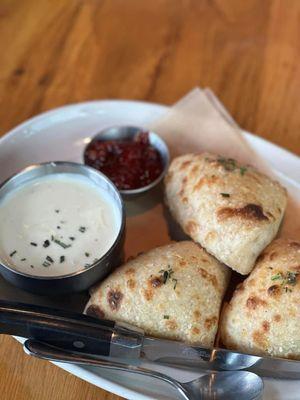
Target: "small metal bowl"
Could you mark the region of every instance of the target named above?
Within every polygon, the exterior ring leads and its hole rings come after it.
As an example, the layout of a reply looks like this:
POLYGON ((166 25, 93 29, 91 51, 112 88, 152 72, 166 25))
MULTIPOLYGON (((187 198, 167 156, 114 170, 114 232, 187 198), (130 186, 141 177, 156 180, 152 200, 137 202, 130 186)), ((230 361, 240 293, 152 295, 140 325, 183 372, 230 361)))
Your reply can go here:
POLYGON ((111 248, 96 262, 87 268, 83 267, 74 273, 56 276, 42 276, 24 273, 17 270, 3 262, 0 254, 0 272, 3 277, 12 284, 26 291, 43 295, 52 295, 85 290, 99 280, 104 278, 111 270, 122 262, 123 254, 123 248, 125 236, 125 214, 123 201, 117 189, 114 185, 105 175, 98 171, 85 165, 69 162, 50 162, 29 166, 0 185, 0 199, 2 198, 22 184, 27 183, 34 179, 50 174, 69 173, 86 176, 93 183, 108 191, 119 209, 121 218, 119 232, 111 248))
POLYGON ((85 153, 89 145, 94 141, 120 140, 124 140, 133 139, 138 133, 147 131, 149 134, 149 139, 150 143, 159 153, 161 157, 163 164, 163 169, 161 174, 152 182, 148 185, 137 189, 127 190, 119 190, 124 200, 134 199, 151 190, 161 182, 167 171, 170 157, 168 148, 165 142, 161 138, 161 137, 152 131, 148 131, 144 129, 139 127, 129 126, 116 126, 114 127, 106 128, 94 136, 85 148, 83 154, 83 161, 85 164, 85 153))

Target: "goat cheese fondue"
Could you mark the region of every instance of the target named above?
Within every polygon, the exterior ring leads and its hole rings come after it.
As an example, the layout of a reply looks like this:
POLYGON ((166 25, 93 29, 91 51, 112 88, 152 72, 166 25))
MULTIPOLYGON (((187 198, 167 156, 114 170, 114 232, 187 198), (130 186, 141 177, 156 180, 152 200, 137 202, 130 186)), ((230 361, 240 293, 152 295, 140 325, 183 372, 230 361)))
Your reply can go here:
POLYGON ((121 218, 121 212, 111 195, 104 189, 95 185, 86 177, 79 174, 63 173, 57 173, 29 181, 8 194, 0 202, 0 257, 4 263, 21 272, 33 275, 44 276, 56 276, 70 274, 90 266, 105 254, 113 244, 120 230, 121 218))

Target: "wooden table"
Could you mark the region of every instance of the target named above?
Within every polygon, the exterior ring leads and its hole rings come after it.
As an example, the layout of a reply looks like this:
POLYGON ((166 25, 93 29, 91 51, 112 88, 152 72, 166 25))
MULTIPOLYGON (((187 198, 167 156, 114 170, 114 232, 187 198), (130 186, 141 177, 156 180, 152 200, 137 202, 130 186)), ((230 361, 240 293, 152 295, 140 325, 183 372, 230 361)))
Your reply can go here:
MULTIPOLYGON (((153 1, 133 0, 0 0, 0 43, 1 47, 0 90, 0 135, 4 133, 18 123, 45 110, 64 104, 92 99, 111 98, 136 99, 171 104, 196 85, 211 87, 224 103, 238 123, 244 128, 300 154, 300 65, 299 28, 300 0, 250 0, 246 1, 234 0, 157 0, 153 1)), ((24 355, 19 344, 9 337, 0 337, 0 383, 2 400, 48 400, 115 399, 119 398, 74 377, 48 363, 30 358, 24 355)))

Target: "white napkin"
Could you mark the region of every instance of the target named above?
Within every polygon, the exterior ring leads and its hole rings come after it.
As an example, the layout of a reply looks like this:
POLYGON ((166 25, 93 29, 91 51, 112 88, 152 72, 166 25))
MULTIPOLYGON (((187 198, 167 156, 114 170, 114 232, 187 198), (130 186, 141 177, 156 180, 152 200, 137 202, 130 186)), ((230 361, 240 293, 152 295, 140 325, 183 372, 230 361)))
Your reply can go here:
MULTIPOLYGON (((211 90, 205 89, 195 88, 180 100, 159 120, 154 122, 150 128, 160 134, 167 143, 171 153, 171 157, 186 153, 208 151, 236 159, 242 163, 252 165, 272 178, 280 181, 288 189, 289 197, 285 218, 279 235, 300 240, 300 195, 299 184, 292 179, 286 179, 283 174, 276 173, 267 162, 258 155, 249 143, 239 127, 222 104, 216 97, 211 90)), ((299 172, 298 168, 294 175, 292 174, 291 178, 295 178, 299 172)))

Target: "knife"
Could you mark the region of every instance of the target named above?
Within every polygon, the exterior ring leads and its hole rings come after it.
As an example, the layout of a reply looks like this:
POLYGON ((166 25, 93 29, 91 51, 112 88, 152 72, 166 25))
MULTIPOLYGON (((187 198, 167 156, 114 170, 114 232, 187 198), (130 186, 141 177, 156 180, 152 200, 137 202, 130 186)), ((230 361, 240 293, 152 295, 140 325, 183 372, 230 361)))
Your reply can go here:
POLYGON ((260 375, 279 378, 300 379, 300 361, 250 355, 219 348, 208 349, 200 346, 194 346, 181 342, 145 336, 143 330, 127 323, 104 320, 72 312, 29 304, 0 300, 0 333, 18 336, 29 339, 34 339, 40 342, 60 348, 66 351, 87 354, 97 357, 110 357, 123 360, 129 360, 133 363, 145 361, 202 370, 249 370, 260 375))

